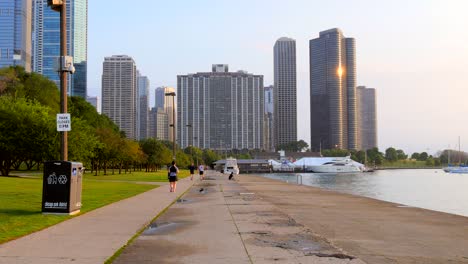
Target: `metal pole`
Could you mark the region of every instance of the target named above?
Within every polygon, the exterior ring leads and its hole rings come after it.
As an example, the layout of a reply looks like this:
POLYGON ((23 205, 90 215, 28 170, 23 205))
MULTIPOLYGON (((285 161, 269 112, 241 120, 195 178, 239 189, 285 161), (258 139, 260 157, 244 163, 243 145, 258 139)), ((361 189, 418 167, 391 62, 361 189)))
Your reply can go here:
MULTIPOLYGON (((63 59, 67 54, 67 35, 66 16, 67 14, 66 1, 64 0, 60 10, 60 33, 61 45, 60 43, 61 50, 60 54, 61 58, 60 60, 63 64, 63 59)), ((61 100, 61 113, 67 113, 67 72, 63 70, 63 65, 59 65, 61 66, 60 72, 61 100)), ((67 131, 63 131, 61 134, 61 160, 66 161, 68 160, 68 144, 67 131)))
POLYGON ((175 94, 172 95, 173 99, 173 105, 172 109, 173 111, 173 116, 172 120, 173 126, 173 158, 174 162, 176 159, 176 137, 175 128, 176 130, 175 123, 175 94))

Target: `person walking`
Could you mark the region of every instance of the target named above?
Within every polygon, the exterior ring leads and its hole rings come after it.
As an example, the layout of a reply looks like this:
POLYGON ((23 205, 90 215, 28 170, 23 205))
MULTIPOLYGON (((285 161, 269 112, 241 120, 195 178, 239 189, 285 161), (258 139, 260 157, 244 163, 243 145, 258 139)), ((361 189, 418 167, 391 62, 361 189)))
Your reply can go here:
POLYGON ((176 162, 174 161, 172 161, 172 165, 169 169, 169 176, 170 188, 170 192, 174 192, 176 191, 177 179, 178 181, 177 175, 179 171, 179 170, 176 165, 176 162))
POLYGON ((193 161, 189 167, 190 173, 191 178, 189 179, 193 180, 194 173, 195 171, 195 167, 193 161))
POLYGON ((200 164, 199 168, 198 168, 199 170, 200 180, 204 180, 204 168, 203 164, 200 164))

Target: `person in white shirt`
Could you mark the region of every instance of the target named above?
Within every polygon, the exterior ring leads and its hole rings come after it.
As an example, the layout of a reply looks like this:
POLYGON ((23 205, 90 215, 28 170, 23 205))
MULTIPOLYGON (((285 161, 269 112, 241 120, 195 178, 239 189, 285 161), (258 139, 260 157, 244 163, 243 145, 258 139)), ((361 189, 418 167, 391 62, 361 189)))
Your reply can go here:
POLYGON ((200 164, 198 170, 199 170, 200 180, 204 180, 204 165, 202 164, 200 164))

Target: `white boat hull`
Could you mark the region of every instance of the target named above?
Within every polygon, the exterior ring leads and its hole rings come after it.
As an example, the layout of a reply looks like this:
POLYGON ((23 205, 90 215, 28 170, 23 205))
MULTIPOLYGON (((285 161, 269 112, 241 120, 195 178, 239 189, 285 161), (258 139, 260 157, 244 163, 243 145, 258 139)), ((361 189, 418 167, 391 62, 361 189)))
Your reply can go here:
POLYGON ((319 165, 315 166, 308 166, 309 170, 315 173, 358 173, 362 172, 358 167, 354 166, 332 166, 322 165, 319 165))

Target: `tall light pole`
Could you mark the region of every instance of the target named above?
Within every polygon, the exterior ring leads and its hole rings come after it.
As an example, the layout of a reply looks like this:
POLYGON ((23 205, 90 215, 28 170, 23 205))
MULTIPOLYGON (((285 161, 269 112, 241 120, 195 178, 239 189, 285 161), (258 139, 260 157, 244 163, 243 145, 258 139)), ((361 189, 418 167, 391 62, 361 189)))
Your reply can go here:
MULTIPOLYGON (((48 4, 54 11, 58 11, 60 14, 60 55, 58 63, 59 68, 58 70, 60 75, 61 113, 63 114, 67 113, 67 72, 74 73, 75 70, 73 66, 73 58, 68 56, 67 55, 67 24, 66 17, 67 13, 66 2, 65 0, 48 0, 48 4)), ((68 130, 63 130, 65 131, 61 131, 61 160, 66 161, 68 160, 68 130)))
POLYGON ((176 141, 175 124, 175 98, 176 94, 175 92, 171 92, 169 93, 165 93, 165 96, 172 96, 173 100, 172 111, 173 111, 172 120, 172 124, 169 126, 172 127, 173 141, 173 161, 177 160, 176 159, 176 141))
POLYGON ((191 158, 193 163, 193 129, 192 124, 187 124, 186 126, 189 130, 190 128, 189 138, 190 136, 189 144, 187 145, 191 146, 190 151, 191 149, 191 158))

